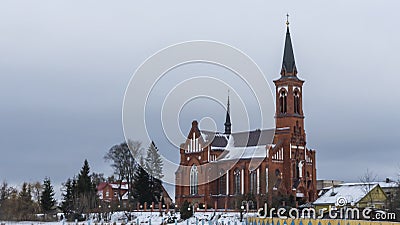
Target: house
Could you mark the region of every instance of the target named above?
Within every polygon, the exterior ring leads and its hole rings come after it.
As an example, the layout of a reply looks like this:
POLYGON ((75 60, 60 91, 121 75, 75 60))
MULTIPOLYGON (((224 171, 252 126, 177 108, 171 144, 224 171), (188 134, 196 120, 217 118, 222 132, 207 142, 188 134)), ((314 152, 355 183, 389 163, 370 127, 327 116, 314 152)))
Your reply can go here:
MULTIPOLYGON (((121 184, 118 182, 114 182, 110 183, 106 182, 101 182, 97 187, 97 194, 99 198, 104 204, 112 206, 121 207, 125 208, 129 206, 128 186, 127 182, 122 182, 121 184), (120 200, 121 198, 122 202, 120 200)), ((162 187, 162 196, 164 204, 169 206, 174 204, 171 198, 165 188, 163 184, 162 187)), ((133 207, 133 205, 130 206, 133 207)))
POLYGON ((388 178, 386 178, 385 181, 376 182, 372 182, 379 184, 382 189, 385 193, 388 198, 389 201, 392 201, 393 199, 397 194, 399 189, 399 185, 398 182, 392 180, 388 178))
POLYGON ((127 206, 128 198, 128 185, 125 181, 120 184, 119 182, 114 182, 110 183, 106 182, 101 182, 97 187, 97 194, 100 200, 105 203, 110 204, 121 204, 122 208, 127 206), (122 203, 120 203, 120 199, 122 199, 122 203))
POLYGON ((198 122, 194 120, 186 140, 180 147, 180 164, 175 173, 175 201, 180 206, 185 201, 204 208, 224 209, 239 209, 246 199, 254 207, 260 207, 266 202, 284 205, 286 200, 299 203, 312 202, 317 198, 316 179, 316 151, 307 147, 306 142, 306 133, 304 128, 303 95, 303 81, 298 77, 289 28, 289 22, 287 22, 286 33, 282 65, 279 78, 275 80, 276 94, 275 129, 258 129, 250 131, 232 132, 232 126, 230 106, 229 97, 227 107, 224 132, 219 132, 200 130, 198 126, 198 122))
POLYGON ((337 186, 344 183, 343 181, 337 180, 317 180, 317 187, 318 197, 322 196, 323 194, 329 190, 334 186, 337 186))
POLYGON ((313 203, 317 212, 324 208, 328 211, 329 207, 333 208, 348 207, 352 207, 363 208, 370 207, 378 209, 384 209, 386 205, 387 196, 379 184, 380 183, 345 183, 337 186, 332 187, 316 200, 313 203))

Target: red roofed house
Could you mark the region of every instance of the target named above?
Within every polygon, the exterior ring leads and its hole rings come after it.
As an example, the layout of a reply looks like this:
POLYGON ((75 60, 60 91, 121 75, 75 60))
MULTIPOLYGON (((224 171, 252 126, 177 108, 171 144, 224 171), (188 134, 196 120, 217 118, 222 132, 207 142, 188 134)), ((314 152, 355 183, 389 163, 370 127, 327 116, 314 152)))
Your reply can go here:
POLYGON ((120 195, 122 198, 122 204, 121 206, 125 207, 127 206, 128 198, 128 185, 126 182, 122 182, 121 184, 118 182, 109 183, 105 182, 101 182, 97 187, 97 193, 101 201, 109 203, 118 203, 120 199, 120 195))

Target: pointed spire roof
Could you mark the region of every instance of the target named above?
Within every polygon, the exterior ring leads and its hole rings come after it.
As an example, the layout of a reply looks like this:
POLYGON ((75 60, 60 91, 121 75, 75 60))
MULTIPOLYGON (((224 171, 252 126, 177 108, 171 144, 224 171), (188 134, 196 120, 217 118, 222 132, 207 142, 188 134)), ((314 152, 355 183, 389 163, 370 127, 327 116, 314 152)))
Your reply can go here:
POLYGON ((227 105, 226 120, 224 124, 225 128, 225 134, 231 134, 231 126, 230 111, 230 106, 229 93, 229 89, 228 92, 228 98, 227 105))
POLYGON ((295 61, 292 44, 290 34, 289 27, 288 14, 286 23, 287 29, 285 42, 283 59, 281 73, 282 76, 296 76, 297 72, 297 67, 296 69, 295 61))

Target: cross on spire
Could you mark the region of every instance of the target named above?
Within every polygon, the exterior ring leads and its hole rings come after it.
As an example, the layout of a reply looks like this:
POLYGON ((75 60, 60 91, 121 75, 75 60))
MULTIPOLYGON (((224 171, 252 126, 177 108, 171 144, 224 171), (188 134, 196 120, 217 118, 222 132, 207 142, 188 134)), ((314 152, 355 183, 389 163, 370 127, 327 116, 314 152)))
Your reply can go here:
POLYGON ((281 75, 284 76, 296 76, 297 72, 297 68, 296 68, 292 45, 291 40, 289 29, 289 14, 286 15, 287 19, 286 24, 287 28, 285 41, 284 52, 282 67, 281 71, 281 75))
POLYGON ((286 22, 286 26, 289 27, 289 23, 290 25, 289 20, 289 14, 286 14, 287 19, 286 22))

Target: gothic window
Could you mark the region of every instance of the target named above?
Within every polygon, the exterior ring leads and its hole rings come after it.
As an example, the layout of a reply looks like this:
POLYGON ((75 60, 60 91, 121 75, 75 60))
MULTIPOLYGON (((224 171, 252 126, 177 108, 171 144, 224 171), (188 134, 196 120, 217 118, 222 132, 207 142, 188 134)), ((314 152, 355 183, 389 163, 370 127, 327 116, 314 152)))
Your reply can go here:
POLYGON ((241 189, 241 173, 239 169, 236 169, 234 172, 234 194, 240 194, 241 192, 240 187, 241 189))
POLYGON ((300 114, 300 97, 299 90, 297 89, 295 89, 294 94, 294 113, 299 114, 300 114))
POLYGON ((287 111, 287 92, 284 90, 280 92, 279 103, 280 109, 280 113, 286 113, 287 111))
POLYGON ((250 172, 250 193, 255 194, 256 194, 257 188, 257 175, 256 170, 254 170, 250 172))
POLYGON ((190 174, 190 193, 191 195, 195 195, 198 194, 198 172, 196 164, 191 167, 190 174))
POLYGON ((219 194, 225 195, 226 193, 226 176, 223 171, 220 172, 219 183, 219 194))

